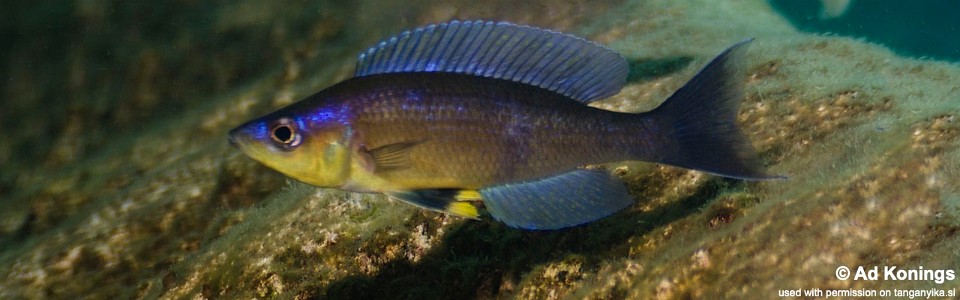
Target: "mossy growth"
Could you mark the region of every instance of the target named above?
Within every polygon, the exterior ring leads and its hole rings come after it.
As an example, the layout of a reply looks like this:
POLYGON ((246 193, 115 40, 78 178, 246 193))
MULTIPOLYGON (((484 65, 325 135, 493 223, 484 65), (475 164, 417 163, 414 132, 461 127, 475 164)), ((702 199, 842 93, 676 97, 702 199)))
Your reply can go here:
MULTIPOLYGON (((47 93, 49 85, 18 63, 9 72, 15 79, 0 113, 5 126, 33 124, 0 137, 0 279, 0 298, 413 298, 725 298, 770 297, 783 288, 941 288, 925 281, 871 282, 837 280, 832 272, 837 266, 874 265, 958 269, 960 191, 960 125, 956 100, 960 98, 960 68, 955 64, 902 58, 881 47, 853 39, 797 33, 761 1, 696 1, 639 1, 585 5, 569 2, 526 2, 503 16, 484 7, 422 1, 400 5, 383 1, 338 4, 292 3, 278 11, 246 0, 222 6, 205 3, 202 11, 171 19, 203 23, 189 30, 161 33, 123 45, 130 48, 113 59, 86 61, 103 47, 63 48, 62 66, 39 65, 55 82, 73 78, 72 90, 47 93), (237 153, 225 140, 225 132, 237 123, 287 104, 350 75, 353 55, 370 43, 403 27, 455 18, 472 19, 491 17, 579 33, 624 53, 638 73, 620 94, 594 105, 608 109, 640 113, 657 106, 723 48, 748 37, 756 38, 747 54, 740 124, 772 172, 790 177, 784 181, 744 182, 666 166, 632 162, 603 166, 624 180, 637 203, 606 219, 561 231, 521 231, 491 220, 471 221, 422 210, 381 196, 319 189, 290 181, 237 153), (36 101, 57 95, 89 104, 79 108, 36 101), (147 111, 168 104, 174 111, 155 115, 147 111), (224 53, 210 43, 232 38, 224 53), (128 92, 136 101, 114 106, 128 92), (105 65, 124 72, 108 74, 96 67, 105 65), (54 132, 53 137, 32 139, 43 132, 54 132), (198 44, 207 34, 224 35, 198 44), (43 110, 59 110, 41 121, 43 110), (184 54, 163 45, 182 45, 184 54)), ((137 36, 135 10, 106 11, 92 2, 74 7, 73 18, 101 25, 90 30, 124 29, 114 37, 137 36)), ((8 65, 49 41, 49 37, 13 53, 8 65)), ((148 14, 147 24, 174 24, 148 14)), ((496 7, 516 8, 505 0, 496 7)))

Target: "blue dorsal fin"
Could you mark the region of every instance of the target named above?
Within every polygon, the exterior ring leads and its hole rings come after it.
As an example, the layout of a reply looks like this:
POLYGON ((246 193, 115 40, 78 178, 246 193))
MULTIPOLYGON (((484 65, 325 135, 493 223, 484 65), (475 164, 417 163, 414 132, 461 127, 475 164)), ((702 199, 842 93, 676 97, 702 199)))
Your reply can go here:
POLYGON ((359 55, 355 75, 359 77, 377 74, 409 72, 444 72, 468 74, 514 81, 536 86, 559 93, 584 103, 605 98, 618 93, 626 81, 628 66, 626 61, 617 53, 601 45, 570 35, 548 30, 502 22, 466 21, 452 21, 448 23, 435 24, 404 32, 382 41, 359 55))

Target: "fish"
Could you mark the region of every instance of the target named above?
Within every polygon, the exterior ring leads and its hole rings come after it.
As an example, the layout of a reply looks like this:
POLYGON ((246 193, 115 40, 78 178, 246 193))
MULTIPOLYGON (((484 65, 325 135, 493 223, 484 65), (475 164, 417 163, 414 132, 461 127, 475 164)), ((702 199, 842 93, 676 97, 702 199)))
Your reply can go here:
POLYGON ((511 227, 530 230, 560 229, 588 223, 616 213, 634 202, 624 183, 610 172, 590 166, 613 162, 644 161, 685 168, 736 179, 759 180, 783 178, 766 172, 748 139, 735 123, 744 80, 738 76, 744 49, 751 40, 742 41, 723 51, 689 81, 655 109, 641 113, 616 112, 593 107, 587 104, 617 94, 626 83, 628 63, 620 54, 600 44, 557 31, 504 22, 482 21, 453 21, 425 26, 389 37, 359 54, 354 76, 278 110, 242 124, 230 131, 228 140, 245 155, 289 177, 314 186, 364 193, 380 193, 427 209, 478 220, 482 212, 511 227))

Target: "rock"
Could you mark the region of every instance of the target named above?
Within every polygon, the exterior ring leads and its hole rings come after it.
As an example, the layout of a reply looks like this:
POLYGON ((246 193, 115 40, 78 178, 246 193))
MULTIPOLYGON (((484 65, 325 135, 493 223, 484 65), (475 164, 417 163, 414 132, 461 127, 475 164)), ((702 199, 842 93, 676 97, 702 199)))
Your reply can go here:
POLYGON ((15 129, 0 138, 0 208, 0 298, 265 298, 496 298, 514 296, 529 298, 770 298, 785 289, 943 289, 932 281, 873 281, 836 279, 837 267, 878 266, 957 270, 958 220, 960 169, 960 123, 956 120, 960 70, 956 64, 898 57, 883 47, 848 38, 797 33, 762 1, 656 1, 591 3, 536 1, 514 7, 503 0, 492 7, 515 8, 506 12, 459 0, 460 5, 414 1, 400 8, 394 2, 373 0, 342 4, 328 2, 265 6, 249 1, 199 8, 187 2, 124 10, 105 9, 106 1, 86 1, 74 11, 49 11, 20 3, 16 8, 38 12, 38 21, 4 27, 24 31, 48 18, 66 18, 37 42, 16 47, 7 62, 5 96, 2 124, 15 129), (472 19, 480 17, 506 19, 585 35, 623 53, 636 68, 651 74, 633 77, 623 93, 595 105, 608 109, 639 112, 655 107, 726 46, 754 36, 747 59, 746 89, 739 120, 772 172, 790 176, 786 181, 748 182, 725 179, 671 167, 636 163, 615 164, 616 174, 626 180, 637 204, 611 217, 569 230, 541 232, 516 231, 491 220, 471 221, 422 210, 380 196, 319 189, 291 181, 245 157, 226 143, 227 129, 349 76, 354 55, 376 39, 412 26, 454 18, 472 19), (50 77, 38 77, 27 64, 53 57, 37 67, 50 77), (65 54, 30 51, 57 45, 65 54), (145 30, 133 26, 145 18, 145 30))

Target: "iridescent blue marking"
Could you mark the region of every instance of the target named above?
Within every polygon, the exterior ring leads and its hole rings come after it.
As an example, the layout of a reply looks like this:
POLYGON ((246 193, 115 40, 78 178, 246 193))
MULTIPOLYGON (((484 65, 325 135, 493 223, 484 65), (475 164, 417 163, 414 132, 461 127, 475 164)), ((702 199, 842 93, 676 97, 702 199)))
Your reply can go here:
POLYGON ((334 106, 328 105, 311 112, 304 118, 297 118, 298 124, 302 128, 330 127, 331 126, 349 125, 350 119, 349 109, 345 106, 334 106), (301 123, 300 124, 301 119, 306 119, 301 123))
MULTIPOLYGON (((308 115, 309 124, 314 126, 319 125, 326 124, 333 120, 337 118, 336 114, 333 110, 328 107, 324 107, 308 115)), ((308 128, 306 127, 301 124, 301 128, 308 128)))
POLYGON ((308 127, 305 121, 305 118, 297 117, 296 117, 292 120, 297 124, 297 128, 302 131, 306 131, 308 127))
POLYGON ((267 123, 262 121, 257 123, 255 127, 253 128, 254 130, 251 135, 257 140, 261 140, 270 139, 270 129, 267 124, 267 123))
POLYGON ((408 90, 406 93, 406 99, 413 102, 418 102, 422 100, 422 94, 420 91, 412 90, 408 90))

